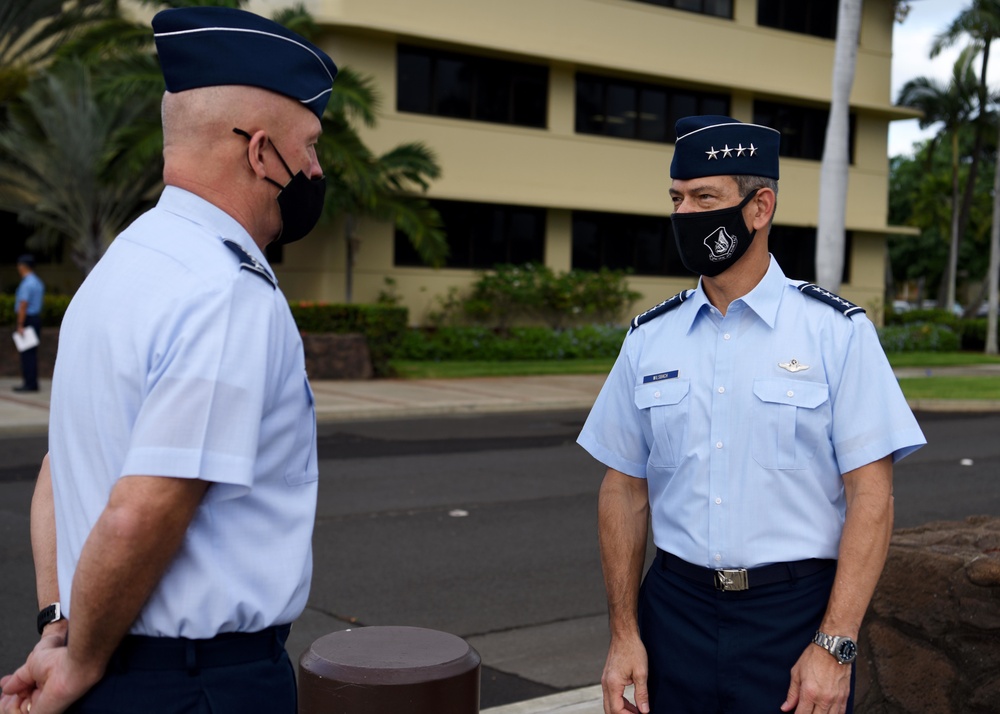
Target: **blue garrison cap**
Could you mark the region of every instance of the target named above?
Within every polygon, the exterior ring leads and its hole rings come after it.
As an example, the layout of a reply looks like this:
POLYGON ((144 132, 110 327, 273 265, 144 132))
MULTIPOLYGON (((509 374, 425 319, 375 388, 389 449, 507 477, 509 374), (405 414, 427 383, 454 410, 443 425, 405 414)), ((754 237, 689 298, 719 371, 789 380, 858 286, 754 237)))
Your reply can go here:
POLYGON ((764 126, 744 123, 730 117, 714 115, 685 117, 677 121, 675 148, 670 170, 671 178, 681 180, 720 175, 750 175, 778 179, 780 134, 777 130, 764 126))
POLYGON ((300 101, 320 118, 325 110, 337 71, 336 65, 324 52, 297 34, 272 21, 249 12, 223 7, 190 7, 164 10, 156 14, 152 21, 155 42, 168 92, 174 93, 201 87, 228 85, 249 85, 273 91, 300 101))

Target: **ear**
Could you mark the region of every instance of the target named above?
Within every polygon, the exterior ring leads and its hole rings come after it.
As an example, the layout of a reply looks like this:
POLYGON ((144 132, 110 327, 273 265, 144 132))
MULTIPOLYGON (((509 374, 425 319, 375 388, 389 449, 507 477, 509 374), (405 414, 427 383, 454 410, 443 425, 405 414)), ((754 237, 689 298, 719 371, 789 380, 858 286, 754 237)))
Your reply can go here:
POLYGON ((264 156, 265 146, 268 140, 267 133, 263 130, 258 130, 250 136, 247 148, 247 157, 250 168, 256 174, 259 179, 264 179, 266 175, 264 160, 264 156))
POLYGON ((776 196, 773 190, 769 188, 762 187, 757 192, 755 196, 747 207, 753 210, 752 227, 756 230, 761 230, 766 228, 769 224, 772 218, 776 204, 776 196))

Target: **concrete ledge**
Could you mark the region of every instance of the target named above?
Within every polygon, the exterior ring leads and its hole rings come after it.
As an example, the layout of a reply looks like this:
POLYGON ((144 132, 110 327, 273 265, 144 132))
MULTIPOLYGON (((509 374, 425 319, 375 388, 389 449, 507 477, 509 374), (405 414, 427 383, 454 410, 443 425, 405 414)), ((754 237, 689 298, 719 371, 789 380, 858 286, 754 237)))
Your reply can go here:
MULTIPOLYGON (((603 714, 603 696, 600 684, 589 687, 578 689, 544 697, 510 704, 483 710, 482 714, 603 714)), ((626 693, 631 697, 631 687, 626 693)))

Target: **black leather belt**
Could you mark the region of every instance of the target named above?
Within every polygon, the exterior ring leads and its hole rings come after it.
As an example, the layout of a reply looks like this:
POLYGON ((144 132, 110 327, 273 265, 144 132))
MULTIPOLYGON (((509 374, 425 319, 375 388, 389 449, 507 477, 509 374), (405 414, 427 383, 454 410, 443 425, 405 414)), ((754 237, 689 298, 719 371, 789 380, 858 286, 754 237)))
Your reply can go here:
POLYGON ((740 591, 772 584, 780 583, 815 574, 834 566, 837 561, 830 559, 811 559, 780 563, 748 569, 723 569, 715 570, 695 565, 664 551, 657 549, 657 562, 660 567, 666 569, 704 586, 723 591, 740 591))
POLYGON ((189 639, 127 635, 112 657, 109 669, 128 670, 189 670, 236 665, 268 659, 277 659, 284 648, 291 626, 286 624, 251 633, 224 633, 210 639, 189 639))

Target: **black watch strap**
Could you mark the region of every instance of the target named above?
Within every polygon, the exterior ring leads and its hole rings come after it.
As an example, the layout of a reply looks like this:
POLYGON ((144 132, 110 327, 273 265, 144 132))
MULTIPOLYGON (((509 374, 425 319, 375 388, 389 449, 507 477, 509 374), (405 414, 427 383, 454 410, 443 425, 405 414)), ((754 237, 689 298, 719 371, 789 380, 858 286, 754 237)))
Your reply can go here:
POLYGON ((61 608, 58 602, 49 605, 41 610, 37 617, 37 625, 38 633, 41 634, 47 625, 59 620, 63 619, 61 608))

